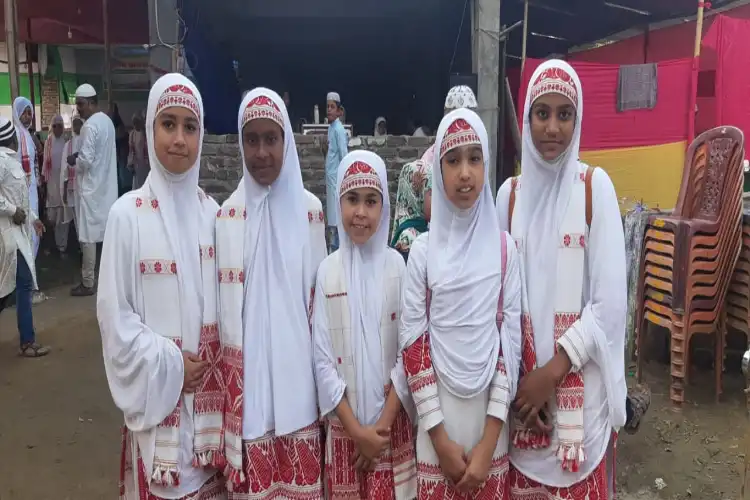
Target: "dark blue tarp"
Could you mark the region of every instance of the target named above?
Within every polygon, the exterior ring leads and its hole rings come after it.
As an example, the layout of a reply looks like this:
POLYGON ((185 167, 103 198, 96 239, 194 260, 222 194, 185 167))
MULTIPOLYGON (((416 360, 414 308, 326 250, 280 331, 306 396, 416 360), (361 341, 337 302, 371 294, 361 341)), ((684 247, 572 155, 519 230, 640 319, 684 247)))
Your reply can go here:
POLYGON ((237 111, 241 98, 241 91, 238 85, 231 57, 206 35, 206 28, 198 20, 200 8, 207 7, 198 5, 205 0, 182 0, 181 13, 188 28, 183 42, 188 63, 194 76, 194 80, 202 95, 205 113, 205 125, 208 132, 214 134, 237 134, 237 111))

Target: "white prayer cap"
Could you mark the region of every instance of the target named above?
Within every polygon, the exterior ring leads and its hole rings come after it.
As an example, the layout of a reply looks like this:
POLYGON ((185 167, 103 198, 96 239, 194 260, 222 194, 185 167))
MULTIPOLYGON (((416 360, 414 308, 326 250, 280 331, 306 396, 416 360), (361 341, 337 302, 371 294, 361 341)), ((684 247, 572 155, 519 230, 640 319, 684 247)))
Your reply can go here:
POLYGON ((12 122, 8 119, 0 115, 0 141, 5 141, 9 139, 15 135, 15 128, 12 122))
POLYGON ((86 83, 79 86, 76 91, 75 94, 76 97, 88 98, 93 97, 97 95, 96 91, 92 85, 86 83))
POLYGON ((474 93, 469 86, 462 85, 452 87, 446 97, 444 109, 448 110, 452 110, 464 108, 474 109, 478 107, 476 98, 474 93))
POLYGON ((340 104, 341 100, 339 93, 335 92, 329 92, 327 95, 327 101, 334 101, 340 104))

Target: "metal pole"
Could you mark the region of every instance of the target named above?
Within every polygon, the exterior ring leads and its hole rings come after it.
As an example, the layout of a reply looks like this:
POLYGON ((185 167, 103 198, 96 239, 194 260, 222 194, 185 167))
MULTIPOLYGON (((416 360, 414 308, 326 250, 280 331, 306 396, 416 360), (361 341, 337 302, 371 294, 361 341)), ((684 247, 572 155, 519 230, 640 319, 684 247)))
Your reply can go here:
POLYGON ((15 17, 16 17, 15 5, 15 0, 5 0, 4 7, 6 41, 8 56, 8 67, 12 100, 14 100, 20 95, 19 91, 20 85, 18 71, 17 33, 15 17))
POLYGON ((521 70, 522 74, 525 67, 526 60, 527 56, 527 50, 528 28, 529 6, 528 0, 525 0, 524 3, 523 32, 522 43, 522 57, 521 70))
POLYGON ((32 53, 34 48, 32 43, 25 43, 26 56, 26 60, 29 83, 29 99, 32 103, 32 107, 35 107, 36 103, 35 102, 36 95, 35 94, 35 82, 33 68, 33 62, 32 53))
POLYGON ((109 25, 108 20, 108 0, 102 0, 103 18, 104 55, 104 81, 107 91, 107 102, 109 106, 112 102, 112 83, 111 78, 110 55, 109 25))

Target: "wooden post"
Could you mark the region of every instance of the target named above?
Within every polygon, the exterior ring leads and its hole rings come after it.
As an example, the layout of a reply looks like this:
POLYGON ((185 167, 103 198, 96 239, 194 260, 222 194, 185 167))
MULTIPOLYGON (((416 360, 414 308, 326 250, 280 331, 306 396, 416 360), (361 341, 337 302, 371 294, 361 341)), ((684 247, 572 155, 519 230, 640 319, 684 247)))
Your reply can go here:
POLYGON ((19 91, 20 85, 18 72, 17 31, 15 0, 4 0, 4 7, 6 43, 8 55, 8 68, 10 81, 11 95, 13 101, 20 95, 19 91))
POLYGON ((522 56, 521 70, 522 76, 524 70, 527 57, 527 51, 528 29, 529 7, 528 0, 525 0, 524 3, 523 31, 522 42, 522 51, 521 58, 522 56))
POLYGON ((109 24, 108 26, 108 0, 102 0, 103 20, 104 54, 104 84, 107 90, 107 102, 110 106, 112 102, 112 83, 111 78, 110 55, 109 24))

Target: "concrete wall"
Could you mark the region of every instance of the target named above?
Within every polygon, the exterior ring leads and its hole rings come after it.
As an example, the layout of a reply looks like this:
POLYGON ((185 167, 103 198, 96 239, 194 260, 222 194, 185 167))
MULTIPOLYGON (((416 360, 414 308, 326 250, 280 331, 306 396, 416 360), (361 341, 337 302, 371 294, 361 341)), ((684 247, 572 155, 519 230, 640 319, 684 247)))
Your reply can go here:
MULTIPOLYGON (((219 203, 223 202, 236 187, 242 175, 242 164, 237 135, 214 136, 208 135, 204 139, 200 177, 201 185, 207 193, 213 196, 219 203)), ((369 136, 359 136, 351 139, 349 143, 349 151, 362 149, 372 151, 381 156, 386 163, 391 201, 392 206, 395 199, 399 173, 404 164, 420 158, 432 143, 434 138, 402 136, 373 137, 369 136)), ((327 136, 295 135, 305 187, 319 197, 324 207, 326 202, 325 191, 325 160, 321 144, 327 140, 327 136)))

